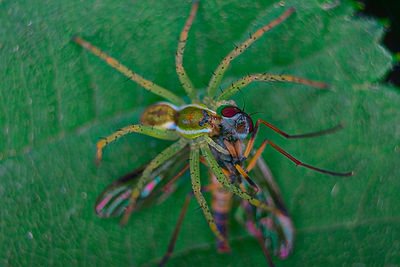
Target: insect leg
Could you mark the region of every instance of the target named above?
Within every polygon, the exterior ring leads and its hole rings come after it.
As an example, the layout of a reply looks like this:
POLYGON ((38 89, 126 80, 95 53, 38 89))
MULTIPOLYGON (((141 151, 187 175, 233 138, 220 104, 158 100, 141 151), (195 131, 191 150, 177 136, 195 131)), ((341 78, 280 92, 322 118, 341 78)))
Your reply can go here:
POLYGON ((273 212, 278 214, 282 213, 279 210, 264 203, 253 197, 247 193, 242 191, 242 190, 229 182, 226 177, 224 173, 214 158, 210 149, 207 144, 201 144, 200 147, 202 151, 203 156, 208 165, 211 169, 215 176, 218 182, 228 191, 237 195, 251 204, 264 210, 273 212))
POLYGON ((146 184, 149 177, 153 170, 165 162, 176 154, 181 150, 187 145, 187 141, 185 139, 181 139, 168 147, 160 153, 147 165, 138 181, 136 185, 132 190, 129 205, 126 210, 120 224, 123 226, 127 223, 135 205, 137 200, 146 184))
POLYGON ((108 64, 112 67, 116 69, 129 78, 149 91, 162 97, 166 99, 179 106, 185 103, 182 99, 170 91, 164 88, 159 86, 137 74, 130 70, 115 59, 109 56, 98 48, 82 38, 77 36, 73 36, 72 39, 74 42, 85 48, 94 54, 102 59, 108 64))
MULTIPOLYGON (((187 194, 183 205, 177 222, 172 236, 169 242, 167 250, 165 254, 159 264, 160 267, 165 265, 165 264, 169 258, 171 256, 175 246, 176 240, 178 236, 183 222, 187 212, 189 205, 190 201, 194 195, 193 196, 193 192, 191 192, 187 194)), ((200 191, 204 192, 212 190, 212 186, 207 186, 200 191)))
POLYGON ((230 52, 221 62, 217 68, 213 73, 207 89, 207 97, 213 98, 226 70, 228 69, 230 62, 241 54, 251 45, 265 33, 273 28, 278 25, 285 20, 294 12, 294 8, 290 8, 284 12, 280 17, 262 27, 252 34, 251 34, 249 38, 240 45, 230 52))
POLYGON ((343 128, 343 124, 341 123, 331 128, 311 133, 294 135, 290 135, 280 130, 271 124, 263 120, 259 119, 258 119, 254 128, 254 130, 250 139, 247 145, 244 155, 247 158, 249 154, 253 147, 255 138, 258 132, 260 123, 262 123, 281 135, 288 139, 301 138, 307 138, 319 136, 332 133, 342 128, 343 128))
MULTIPOLYGON (((242 156, 242 150, 241 143, 238 139, 233 145, 230 141, 224 139, 224 143, 229 152, 233 159, 235 159, 239 160, 240 159, 238 158, 242 156)), ((256 194, 259 190, 259 189, 255 182, 252 181, 247 173, 247 171, 242 168, 239 164, 234 164, 234 165, 236 169, 247 182, 250 186, 252 186, 256 194)), ((223 167, 222 170, 229 179, 229 175, 230 176, 229 172, 224 171, 223 167)))
POLYGON ((245 87, 252 82, 256 81, 271 82, 289 82, 302 84, 325 89, 329 86, 326 83, 314 81, 302 78, 289 75, 279 74, 273 74, 259 73, 257 74, 252 74, 241 78, 226 88, 221 91, 223 91, 217 98, 217 100, 225 100, 229 98, 245 87))
POLYGON ((230 154, 230 152, 224 148, 222 147, 213 140, 213 139, 206 135, 202 136, 202 137, 210 146, 214 148, 219 152, 225 154, 230 154))
POLYGON ((190 165, 190 164, 187 165, 173 178, 161 189, 166 192, 170 190, 170 186, 177 180, 189 169, 190 165))
POLYGON ((242 223, 250 233, 256 237, 262 249, 267 260, 271 263, 267 246, 273 248, 275 254, 281 258, 286 258, 291 252, 293 247, 294 233, 293 224, 285 204, 283 200, 279 189, 275 181, 269 168, 263 159, 258 156, 260 155, 254 155, 254 160, 256 160, 257 168, 255 168, 254 173, 260 180, 263 186, 263 191, 259 193, 258 197, 266 200, 268 204, 277 208, 281 211, 281 215, 264 213, 246 202, 242 201, 237 214, 240 215, 240 210, 245 211, 241 213, 245 218, 237 216, 238 221, 242 223))
POLYGON ((176 241, 184 219, 186 215, 192 195, 188 194, 186 197, 179 216, 178 221, 176 225, 172 236, 169 242, 167 250, 165 254, 159 264, 160 267, 165 265, 165 264, 169 258, 171 256, 175 246, 176 241))
POLYGON ((247 171, 242 168, 239 164, 235 164, 235 167, 236 169, 250 186, 254 189, 254 193, 256 194, 259 190, 259 188, 257 184, 253 181, 251 179, 247 173, 247 171))
POLYGON ((257 162, 258 158, 259 159, 261 154, 265 148, 265 146, 263 147, 259 147, 256 152, 254 156, 251 159, 248 164, 246 169, 248 172, 252 170, 255 166, 257 162))
POLYGON ((177 51, 175 55, 176 70, 181 83, 185 90, 187 94, 193 102, 198 100, 198 96, 193 85, 186 72, 183 66, 183 56, 188 36, 189 31, 191 27, 195 16, 197 11, 199 2, 197 1, 193 1, 191 12, 180 35, 177 51))
POLYGON ((190 171, 192 182, 192 187, 193 193, 202 209, 205 216, 208 222, 210 228, 218 239, 222 242, 228 243, 226 239, 218 229, 207 203, 204 197, 201 192, 200 176, 199 167, 199 151, 197 147, 192 147, 190 157, 190 171))
POLYGON ((300 161, 295 158, 278 146, 269 140, 265 140, 262 144, 259 149, 261 154, 263 150, 264 150, 267 144, 269 144, 276 150, 288 158, 292 161, 298 166, 303 166, 307 168, 312 169, 319 172, 335 176, 340 176, 344 177, 351 176, 355 173, 353 171, 345 173, 332 172, 332 171, 321 169, 304 163, 300 161))
POLYGON ((158 129, 150 126, 142 125, 130 125, 118 130, 110 135, 104 138, 97 143, 96 162, 98 162, 101 160, 103 152, 102 152, 104 147, 123 136, 133 132, 139 133, 150 136, 160 139, 167 140, 174 140, 178 138, 177 132, 162 129, 158 129))

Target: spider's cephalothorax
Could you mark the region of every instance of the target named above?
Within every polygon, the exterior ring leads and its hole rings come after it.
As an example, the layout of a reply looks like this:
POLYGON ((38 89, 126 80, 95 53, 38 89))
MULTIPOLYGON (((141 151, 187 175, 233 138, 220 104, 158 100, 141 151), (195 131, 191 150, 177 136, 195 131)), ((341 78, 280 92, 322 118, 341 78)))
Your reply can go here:
MULTIPOLYGON (((310 137, 336 131, 340 126, 316 133, 299 135, 289 135, 259 118, 254 126, 248 114, 238 108, 228 99, 252 82, 290 82, 322 88, 328 88, 324 83, 284 74, 255 73, 244 76, 222 89, 222 93, 217 93, 223 77, 231 62, 248 48, 264 34, 284 21, 294 12, 294 8, 290 8, 283 12, 281 16, 252 33, 245 41, 228 53, 213 73, 206 90, 206 95, 201 100, 183 66, 183 55, 189 32, 199 5, 199 0, 193 0, 191 12, 180 35, 175 59, 177 75, 191 102, 187 104, 183 99, 172 92, 144 78, 80 37, 74 36, 73 41, 92 52, 133 81, 149 91, 166 99, 169 103, 159 103, 149 106, 143 113, 140 119, 141 123, 127 126, 115 132, 97 143, 96 160, 100 161, 105 146, 125 135, 134 132, 166 140, 177 140, 161 152, 156 157, 130 177, 118 180, 104 190, 96 203, 96 212, 104 217, 110 217, 114 214, 125 212, 120 224, 126 224, 132 211, 137 208, 138 202, 149 199, 148 195, 163 178, 163 174, 169 171, 175 163, 180 162, 182 158, 186 159, 189 150, 189 164, 180 173, 190 168, 190 173, 193 193, 202 209, 210 228, 221 243, 227 244, 227 238, 218 228, 206 201, 203 196, 200 180, 200 160, 209 167, 221 187, 225 190, 241 198, 254 206, 278 217, 284 214, 284 210, 280 207, 258 198, 248 193, 245 187, 238 186, 230 180, 231 176, 248 181, 251 186, 257 187, 246 174, 253 168, 267 144, 299 165, 327 174, 339 176, 349 176, 353 173, 338 173, 317 168, 299 161, 269 140, 265 140, 257 150, 253 149, 254 142, 260 123, 264 124, 285 137, 290 138, 310 137), (255 154, 246 167, 242 164, 250 153, 255 154), (246 145, 243 141, 251 133, 251 137, 246 145)), ((167 252, 161 263, 162 265, 171 253, 176 236, 175 232, 167 252)), ((180 215, 178 229, 182 220, 180 215)))

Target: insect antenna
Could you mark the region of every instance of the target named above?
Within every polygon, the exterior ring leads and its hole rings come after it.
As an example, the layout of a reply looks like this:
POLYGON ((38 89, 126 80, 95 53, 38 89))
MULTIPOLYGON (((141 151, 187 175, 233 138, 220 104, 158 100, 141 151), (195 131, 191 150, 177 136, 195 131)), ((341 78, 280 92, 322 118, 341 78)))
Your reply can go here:
POLYGON ((255 112, 254 112, 247 114, 247 115, 251 117, 252 116, 256 114, 260 114, 265 112, 257 111, 255 112))
POLYGON ((169 191, 171 185, 177 180, 188 170, 189 170, 190 165, 188 163, 180 172, 165 185, 162 189, 162 190, 166 192, 169 191))

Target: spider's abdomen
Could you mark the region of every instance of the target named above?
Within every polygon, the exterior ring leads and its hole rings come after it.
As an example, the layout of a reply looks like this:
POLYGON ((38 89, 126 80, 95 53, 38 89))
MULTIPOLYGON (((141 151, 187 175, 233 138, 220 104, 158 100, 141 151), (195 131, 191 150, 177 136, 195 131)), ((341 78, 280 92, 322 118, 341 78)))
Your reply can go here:
POLYGON ((218 135, 219 133, 221 118, 216 112, 207 108, 206 106, 198 104, 191 104, 189 105, 181 106, 177 123, 177 132, 183 136, 187 138, 192 139, 206 134, 210 136, 218 135))
POLYGON ((170 130, 176 130, 177 121, 179 116, 179 109, 175 106, 171 104, 165 102, 161 102, 152 105, 146 108, 143 112, 140 117, 140 121, 142 125, 152 126, 163 129, 170 130))

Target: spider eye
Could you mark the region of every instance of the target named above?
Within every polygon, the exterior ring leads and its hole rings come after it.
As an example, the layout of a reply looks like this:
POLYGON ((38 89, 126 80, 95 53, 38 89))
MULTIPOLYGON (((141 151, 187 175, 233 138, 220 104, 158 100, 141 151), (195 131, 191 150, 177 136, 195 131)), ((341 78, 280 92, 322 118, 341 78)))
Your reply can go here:
POLYGON ((221 110, 221 115, 225 117, 230 118, 234 116, 238 113, 239 113, 243 112, 239 109, 235 107, 226 107, 221 110))

